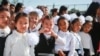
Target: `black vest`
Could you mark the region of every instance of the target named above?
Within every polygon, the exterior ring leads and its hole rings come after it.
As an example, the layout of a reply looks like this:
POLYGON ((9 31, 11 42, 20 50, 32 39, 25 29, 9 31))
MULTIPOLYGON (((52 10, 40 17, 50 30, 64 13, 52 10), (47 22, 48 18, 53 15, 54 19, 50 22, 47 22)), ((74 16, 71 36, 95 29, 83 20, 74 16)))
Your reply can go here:
POLYGON ((5 44, 6 39, 12 32, 12 31, 5 37, 0 37, 0 56, 4 56, 3 55, 5 44))
POLYGON ((39 44, 36 46, 35 51, 37 53, 54 53, 55 42, 55 38, 53 37, 48 38, 50 39, 45 39, 47 38, 43 35, 45 34, 40 34, 39 39, 39 44))

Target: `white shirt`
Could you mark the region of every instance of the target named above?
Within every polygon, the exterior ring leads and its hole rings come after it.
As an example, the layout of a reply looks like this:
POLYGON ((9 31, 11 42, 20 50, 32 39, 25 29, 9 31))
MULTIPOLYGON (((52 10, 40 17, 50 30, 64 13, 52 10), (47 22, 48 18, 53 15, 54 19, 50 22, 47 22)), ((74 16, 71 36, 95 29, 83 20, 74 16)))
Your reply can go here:
POLYGON ((79 32, 79 34, 81 37, 82 42, 83 46, 83 48, 86 48, 90 50, 90 54, 93 55, 94 55, 93 44, 92 46, 91 36, 87 33, 83 32, 79 32))
POLYGON ((0 37, 6 37, 11 31, 9 27, 8 26, 3 29, 0 29, 0 37))
POLYGON ((34 56, 34 51, 32 54, 30 51, 30 47, 34 47, 36 43, 33 42, 38 41, 33 39, 38 37, 33 34, 25 33, 24 34, 20 33, 15 30, 14 30, 11 35, 9 35, 6 41, 4 51, 4 56, 34 56))
POLYGON ((81 38, 79 34, 71 31, 72 35, 74 36, 76 44, 75 42, 75 49, 80 49, 79 53, 83 55, 84 55, 83 46, 81 40, 81 38))
POLYGON ((69 51, 69 52, 68 56, 74 56, 75 48, 75 40, 73 35, 71 35, 71 34, 68 30, 67 32, 59 31, 58 34, 62 39, 63 37, 63 41, 67 44, 63 45, 56 44, 55 47, 55 51, 58 52, 59 50, 68 51, 69 51))
POLYGON ((59 16, 54 16, 56 17, 52 17, 52 18, 54 22, 54 24, 57 24, 57 22, 59 18, 59 16))
POLYGON ((71 31, 72 35, 74 36, 76 44, 75 42, 75 49, 80 49, 79 45, 80 46, 79 40, 81 43, 81 38, 78 34, 71 31))

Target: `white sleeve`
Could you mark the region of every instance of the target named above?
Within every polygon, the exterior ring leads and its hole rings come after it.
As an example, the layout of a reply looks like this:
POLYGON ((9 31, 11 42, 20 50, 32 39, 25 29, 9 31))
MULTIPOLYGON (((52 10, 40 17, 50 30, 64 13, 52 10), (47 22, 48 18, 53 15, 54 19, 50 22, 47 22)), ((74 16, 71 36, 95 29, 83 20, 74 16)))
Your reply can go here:
POLYGON ((11 41, 11 36, 10 36, 6 39, 4 51, 4 56, 11 56, 11 47, 12 47, 11 43, 12 39, 11 41))
POLYGON ((75 52, 75 37, 74 36, 70 36, 72 37, 70 44, 70 50, 68 56, 74 56, 75 52))
POLYGON ((90 55, 94 55, 94 51, 91 38, 90 36, 90 55))
POLYGON ((34 46, 38 44, 39 40, 38 34, 37 36, 35 33, 29 33, 28 40, 28 42, 30 46, 34 46))
POLYGON ((66 44, 64 39, 59 36, 58 36, 55 42, 55 44, 64 45, 66 44))
POLYGON ((30 49, 30 56, 35 56, 35 51, 34 53, 35 49, 34 51, 34 46, 31 46, 30 49))

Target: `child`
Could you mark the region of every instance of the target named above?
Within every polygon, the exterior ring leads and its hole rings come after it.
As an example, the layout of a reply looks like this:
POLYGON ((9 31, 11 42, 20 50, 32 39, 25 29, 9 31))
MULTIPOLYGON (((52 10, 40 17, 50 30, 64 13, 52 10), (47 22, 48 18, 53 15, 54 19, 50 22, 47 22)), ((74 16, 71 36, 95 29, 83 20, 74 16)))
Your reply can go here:
POLYGON ((29 13, 29 32, 34 32, 38 31, 39 27, 38 28, 39 22, 39 16, 37 12, 33 11, 29 13))
POLYGON ((80 19, 78 18, 76 18, 72 20, 71 25, 71 32, 74 37, 75 37, 75 43, 76 41, 75 46, 75 48, 79 56, 82 56, 84 52, 83 51, 82 43, 81 42, 81 38, 78 33, 80 30, 82 25, 80 19))
POLYGON ((89 32, 92 28, 92 23, 91 18, 92 20, 94 19, 90 16, 88 16, 87 15, 86 20, 82 27, 82 31, 80 32, 79 33, 79 34, 81 37, 82 42, 84 50, 84 56, 90 56, 94 55, 93 46, 92 47, 91 35, 90 37, 89 32))
POLYGON ((11 18, 9 20, 9 26, 11 30, 14 30, 14 21, 16 14, 13 12, 9 13, 11 14, 11 18))
POLYGON ((64 44, 63 40, 59 37, 58 37, 56 33, 54 33, 53 29, 52 31, 53 26, 53 22, 51 18, 48 16, 44 17, 44 18, 42 22, 42 26, 40 30, 39 29, 40 35, 39 34, 40 39, 39 37, 39 44, 36 46, 35 50, 36 52, 36 56, 54 56, 54 50, 55 44, 62 44, 63 45, 64 44))
POLYGON ((10 17, 10 13, 7 9, 3 8, 0 7, 0 56, 3 56, 4 47, 5 45, 5 41, 7 37, 10 33, 11 31, 9 27, 8 26, 8 22, 10 17))
POLYGON ((53 28, 56 33, 58 32, 58 30, 57 21, 59 17, 58 14, 58 9, 57 8, 53 8, 51 11, 51 15, 54 22, 54 28, 53 28))
POLYGON ((57 24, 59 29, 58 34, 59 36, 63 38, 65 43, 67 43, 65 45, 61 45, 57 44, 55 47, 55 50, 57 54, 54 56, 74 56, 75 48, 75 40, 73 35, 71 35, 71 34, 68 30, 69 23, 68 22, 65 17, 60 17, 58 20, 57 24))
POLYGON ((15 18, 15 30, 11 33, 13 34, 9 35, 6 41, 5 46, 4 52, 4 56, 34 56, 34 51, 32 54, 30 51, 31 46, 33 48, 35 44, 34 41, 33 37, 37 37, 36 38, 38 37, 33 34, 31 34, 27 33, 28 28, 29 24, 29 20, 27 14, 23 13, 18 13, 15 18))

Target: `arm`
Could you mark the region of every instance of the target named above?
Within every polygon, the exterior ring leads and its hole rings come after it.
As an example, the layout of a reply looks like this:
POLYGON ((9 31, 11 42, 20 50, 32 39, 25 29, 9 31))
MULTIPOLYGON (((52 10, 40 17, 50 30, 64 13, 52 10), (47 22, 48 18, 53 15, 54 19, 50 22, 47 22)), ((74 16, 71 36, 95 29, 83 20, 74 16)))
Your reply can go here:
POLYGON ((59 56, 66 56, 62 50, 59 50, 58 53, 59 56))
POLYGON ((74 56, 75 50, 75 39, 74 38, 76 37, 72 36, 71 35, 72 38, 70 44, 70 50, 68 56, 74 56))
POLYGON ((55 44, 61 45, 65 45, 66 43, 65 44, 65 39, 64 39, 59 36, 52 30, 51 33, 51 37, 52 35, 55 39, 55 44))

